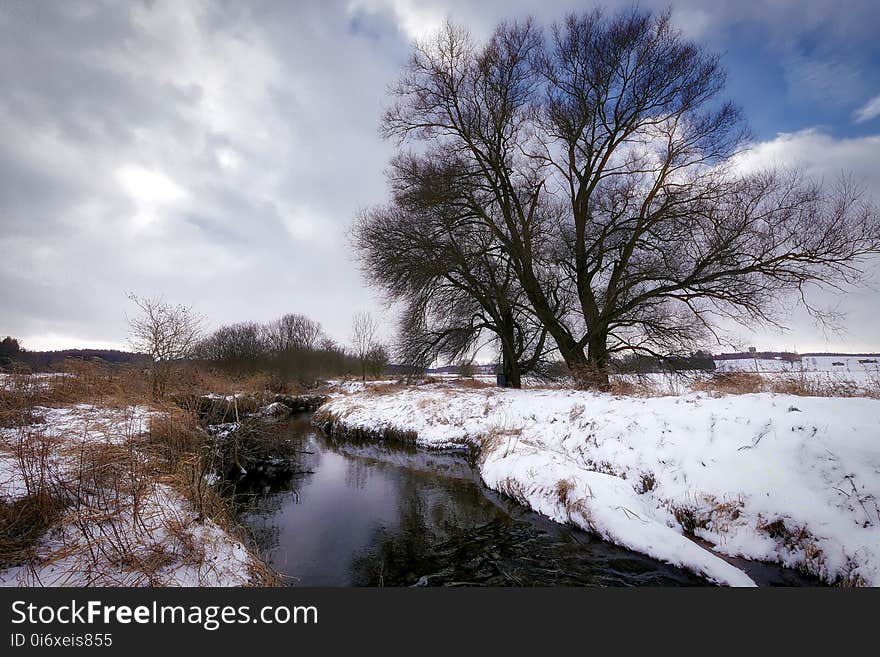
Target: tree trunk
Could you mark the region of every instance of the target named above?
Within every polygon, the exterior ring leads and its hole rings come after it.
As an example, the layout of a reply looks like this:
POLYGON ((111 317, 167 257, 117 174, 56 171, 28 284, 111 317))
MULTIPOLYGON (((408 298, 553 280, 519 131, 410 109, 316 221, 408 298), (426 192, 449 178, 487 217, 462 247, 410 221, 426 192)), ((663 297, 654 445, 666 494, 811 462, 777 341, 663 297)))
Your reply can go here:
POLYGON ((557 346, 564 361, 574 379, 575 386, 580 389, 607 390, 609 386, 607 338, 607 330, 592 330, 586 351, 572 340, 557 341, 557 346))
POLYGON ((505 379, 505 387, 512 388, 521 388, 521 373, 519 365, 515 358, 511 358, 507 353, 504 353, 502 359, 502 372, 505 379))
POLYGON ((508 312, 502 317, 501 330, 502 372, 505 381, 504 386, 510 388, 521 388, 521 369, 518 360, 519 355, 515 347, 515 325, 512 313, 508 312))
POLYGON ((607 390, 610 384, 608 368, 609 364, 609 358, 607 346, 607 330, 603 329, 592 330, 588 343, 588 351, 587 355, 588 363, 588 368, 587 372, 588 376, 588 387, 595 388, 602 390, 607 390))

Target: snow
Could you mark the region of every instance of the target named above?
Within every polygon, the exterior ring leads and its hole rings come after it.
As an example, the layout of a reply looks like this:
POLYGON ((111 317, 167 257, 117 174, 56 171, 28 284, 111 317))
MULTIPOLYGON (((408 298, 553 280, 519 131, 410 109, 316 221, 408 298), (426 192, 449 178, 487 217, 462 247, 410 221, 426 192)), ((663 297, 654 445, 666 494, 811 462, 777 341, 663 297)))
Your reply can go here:
POLYGON ((821 384, 853 387, 865 393, 874 393, 880 384, 880 358, 867 356, 803 356, 800 362, 789 362, 781 359, 747 358, 715 361, 717 371, 727 372, 738 371, 756 373, 771 380, 775 377, 803 377, 805 380, 821 384))
MULTIPOLYGON (((28 431, 37 431, 46 437, 63 438, 66 442, 73 441, 78 443, 105 442, 120 444, 131 437, 147 430, 149 421, 154 412, 146 406, 125 406, 118 408, 103 407, 90 404, 78 404, 70 406, 55 408, 36 406, 31 409, 31 415, 41 418, 41 422, 27 427, 28 431)), ((0 429, 0 439, 9 439, 17 433, 17 428, 0 429)))
POLYGON ((24 374, 8 374, 0 372, 0 389, 13 389, 19 393, 35 392, 48 389, 61 378, 72 376, 70 373, 60 373, 56 372, 24 374))
POLYGON ((12 455, 0 453, 0 500, 14 500, 23 497, 27 495, 27 488, 23 477, 20 475, 18 462, 12 455))
MULTIPOLYGON (((145 406, 127 406, 120 408, 100 407, 88 404, 78 404, 62 408, 32 407, 31 414, 39 420, 34 424, 15 428, 0 428, 0 444, 11 448, 20 440, 41 440, 53 446, 47 462, 50 479, 69 478, 78 466, 76 456, 78 447, 89 444, 101 444, 118 445, 147 430, 149 419, 155 413, 145 406)), ((14 449, 0 450, 0 500, 10 501, 26 495, 28 491, 19 461, 14 455, 14 449)))
POLYGON ((88 540, 74 519, 49 532, 38 547, 36 562, 0 571, 0 586, 247 586, 250 581, 251 558, 243 544, 234 540, 212 521, 198 518, 185 499, 166 485, 154 484, 148 494, 138 501, 137 521, 131 499, 123 501, 113 514, 113 520, 91 520, 88 540), (101 549, 94 550, 95 536, 101 542, 101 549))
POLYGON ((800 361, 792 362, 786 361, 780 358, 747 358, 725 359, 715 361, 716 369, 724 371, 773 372, 827 372, 855 374, 876 373, 880 370, 880 358, 868 356, 803 356, 800 361))
POLYGON ((384 394, 368 391, 337 395, 319 410, 318 418, 331 418, 337 426, 382 434, 388 430, 416 432, 418 444, 438 449, 472 444, 480 448, 479 469, 485 483, 557 521, 573 523, 624 546, 689 569, 721 584, 748 585, 751 581, 719 554, 769 561, 806 570, 829 582, 880 585, 880 401, 862 398, 829 398, 763 394, 716 396, 698 393, 661 397, 624 397, 570 390, 472 390, 437 384, 394 389, 384 394), (685 536, 685 527, 712 546, 711 552, 685 536))
MULTIPOLYGON (((77 503, 66 508, 59 523, 50 528, 37 542, 34 561, 0 571, 0 586, 241 586, 251 584, 255 561, 244 545, 211 520, 198 514, 189 500, 168 485, 143 477, 120 488, 78 487, 77 503)), ((158 412, 143 406, 106 407, 81 404, 62 408, 35 407, 31 412, 39 421, 24 427, 0 429, 0 502, 11 503, 30 494, 26 474, 15 452, 19 441, 50 446, 46 467, 49 481, 76 483, 79 465, 78 458, 84 445, 122 446, 147 430, 149 419, 158 412)))
POLYGON ((281 402, 273 402, 264 407, 259 410, 259 414, 266 417, 272 417, 289 416, 292 412, 290 408, 281 402))

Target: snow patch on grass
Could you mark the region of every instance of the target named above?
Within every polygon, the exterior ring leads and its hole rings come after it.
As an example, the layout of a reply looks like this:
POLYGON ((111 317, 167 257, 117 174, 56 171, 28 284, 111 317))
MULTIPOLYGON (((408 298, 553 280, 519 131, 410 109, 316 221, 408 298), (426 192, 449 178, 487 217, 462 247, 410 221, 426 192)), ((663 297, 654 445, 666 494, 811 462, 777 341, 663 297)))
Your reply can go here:
POLYGON ((162 480, 140 449, 138 439, 149 429, 149 423, 159 412, 143 406, 112 408, 82 404, 61 408, 33 408, 34 424, 0 430, 0 504, 9 509, 45 504, 57 510, 51 525, 28 549, 15 556, 3 552, 8 567, 0 572, 0 586, 243 586, 257 582, 256 571, 260 566, 243 544, 210 519, 197 512, 190 500, 162 480))

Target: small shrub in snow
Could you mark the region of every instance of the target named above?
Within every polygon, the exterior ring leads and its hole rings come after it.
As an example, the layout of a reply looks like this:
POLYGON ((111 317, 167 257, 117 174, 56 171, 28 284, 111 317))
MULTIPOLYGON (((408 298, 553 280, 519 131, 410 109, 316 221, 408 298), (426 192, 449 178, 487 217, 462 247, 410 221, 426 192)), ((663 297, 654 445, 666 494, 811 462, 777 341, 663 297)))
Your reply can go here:
POLYGON ((639 479, 635 488, 637 493, 642 494, 653 491, 656 485, 656 480, 655 475, 651 472, 643 472, 639 474, 639 479))

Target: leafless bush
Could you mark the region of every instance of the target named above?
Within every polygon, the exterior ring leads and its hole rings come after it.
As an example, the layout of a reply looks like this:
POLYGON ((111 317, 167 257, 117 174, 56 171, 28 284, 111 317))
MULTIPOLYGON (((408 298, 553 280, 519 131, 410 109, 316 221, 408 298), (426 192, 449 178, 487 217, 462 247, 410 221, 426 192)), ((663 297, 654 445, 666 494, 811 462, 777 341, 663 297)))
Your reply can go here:
POLYGON ((175 365, 180 361, 191 356, 194 348, 201 338, 203 318, 187 306, 169 304, 160 298, 141 298, 131 294, 129 298, 139 310, 139 315, 129 319, 131 345, 135 351, 149 355, 152 359, 151 375, 153 398, 160 400, 164 397, 169 378, 175 365))
POLYGON ((369 313, 363 312, 355 314, 352 324, 352 335, 351 340, 355 354, 360 364, 362 382, 365 381, 367 372, 370 353, 376 346, 375 336, 378 329, 377 323, 369 313))

